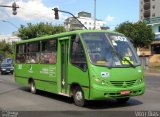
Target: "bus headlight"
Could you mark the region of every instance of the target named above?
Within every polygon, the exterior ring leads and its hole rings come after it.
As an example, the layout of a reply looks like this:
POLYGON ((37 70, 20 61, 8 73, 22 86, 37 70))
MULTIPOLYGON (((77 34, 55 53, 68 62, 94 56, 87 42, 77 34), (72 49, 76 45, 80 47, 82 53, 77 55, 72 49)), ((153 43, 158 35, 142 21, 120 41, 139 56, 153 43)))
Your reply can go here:
POLYGON ((95 80, 98 84, 99 83, 102 81, 98 78, 95 78, 95 80))
POLYGON ((96 83, 103 85, 105 85, 105 81, 100 79, 101 78, 95 78, 96 83))
POLYGON ((103 85, 104 85, 108 86, 109 84, 109 82, 105 80, 103 80, 99 78, 95 78, 96 83, 103 85))

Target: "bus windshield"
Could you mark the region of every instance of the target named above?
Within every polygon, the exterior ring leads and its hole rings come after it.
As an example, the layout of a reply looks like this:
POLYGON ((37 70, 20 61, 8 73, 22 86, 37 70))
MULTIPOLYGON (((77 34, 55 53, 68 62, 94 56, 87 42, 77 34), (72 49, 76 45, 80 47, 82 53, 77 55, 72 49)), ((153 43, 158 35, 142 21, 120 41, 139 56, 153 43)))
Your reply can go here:
POLYGON ((132 67, 140 65, 141 63, 132 45, 127 37, 121 34, 114 33, 96 32, 93 32, 89 33, 82 33, 81 35, 87 49, 87 53, 92 64, 96 65, 112 67, 132 67))

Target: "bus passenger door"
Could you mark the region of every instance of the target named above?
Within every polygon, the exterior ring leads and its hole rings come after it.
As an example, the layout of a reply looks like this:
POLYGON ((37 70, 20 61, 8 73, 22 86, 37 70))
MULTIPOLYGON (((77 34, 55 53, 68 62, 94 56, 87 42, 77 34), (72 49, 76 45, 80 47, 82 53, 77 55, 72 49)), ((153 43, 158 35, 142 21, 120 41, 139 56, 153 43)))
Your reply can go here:
POLYGON ((61 57, 60 56, 61 60, 61 92, 62 94, 66 94, 67 92, 67 85, 68 71, 68 53, 69 55, 68 51, 69 45, 69 40, 67 39, 63 40, 60 40, 60 44, 61 48, 60 46, 61 50, 61 55, 60 53, 61 57))

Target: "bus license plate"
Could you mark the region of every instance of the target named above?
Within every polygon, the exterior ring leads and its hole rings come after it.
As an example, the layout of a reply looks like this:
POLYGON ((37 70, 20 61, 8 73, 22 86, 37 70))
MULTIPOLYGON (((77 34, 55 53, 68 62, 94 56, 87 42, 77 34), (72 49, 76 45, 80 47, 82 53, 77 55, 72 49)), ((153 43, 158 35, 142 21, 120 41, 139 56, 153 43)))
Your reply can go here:
POLYGON ((126 95, 130 94, 130 91, 121 91, 120 94, 122 95, 126 95))

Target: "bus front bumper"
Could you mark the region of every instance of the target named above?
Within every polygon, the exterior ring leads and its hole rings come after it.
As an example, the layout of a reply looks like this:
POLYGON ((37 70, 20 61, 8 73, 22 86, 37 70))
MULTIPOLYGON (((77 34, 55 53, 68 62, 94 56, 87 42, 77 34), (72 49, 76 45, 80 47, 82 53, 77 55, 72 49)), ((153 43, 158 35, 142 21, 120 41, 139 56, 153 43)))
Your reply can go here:
POLYGON ((96 84, 93 86, 92 87, 90 90, 90 100, 102 100, 112 98, 118 99, 116 98, 122 98, 136 96, 144 94, 145 90, 145 86, 144 81, 143 83, 130 87, 123 88, 115 87, 104 86, 96 85, 96 84), (126 91, 130 93, 125 94, 121 93, 124 92, 126 91))

